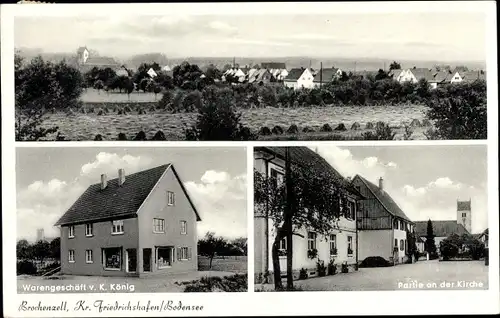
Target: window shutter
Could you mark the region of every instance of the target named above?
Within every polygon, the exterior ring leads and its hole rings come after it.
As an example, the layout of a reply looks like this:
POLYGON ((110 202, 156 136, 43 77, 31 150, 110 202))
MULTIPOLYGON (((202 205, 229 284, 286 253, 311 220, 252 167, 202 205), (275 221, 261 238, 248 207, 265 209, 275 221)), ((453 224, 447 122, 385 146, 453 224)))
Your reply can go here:
POLYGON ((191 259, 192 258, 191 254, 192 252, 192 248, 190 247, 188 247, 188 259, 191 259))
POLYGON ((180 260, 181 260, 181 249, 179 246, 177 249, 177 259, 180 260))

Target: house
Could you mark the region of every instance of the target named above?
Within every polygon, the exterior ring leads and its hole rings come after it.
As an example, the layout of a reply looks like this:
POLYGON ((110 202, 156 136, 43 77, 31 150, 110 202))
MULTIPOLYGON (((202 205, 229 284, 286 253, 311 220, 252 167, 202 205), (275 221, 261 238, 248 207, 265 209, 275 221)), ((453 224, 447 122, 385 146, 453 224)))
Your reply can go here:
POLYGON ((150 68, 147 72, 148 75, 152 78, 154 78, 158 76, 158 75, 154 69, 152 68, 150 68))
POLYGON ((129 76, 129 75, 128 71, 122 68, 121 68, 117 70, 116 71, 116 75, 119 76, 129 76))
POLYGON ((201 219, 173 165, 167 164, 126 176, 124 169, 118 169, 118 177, 108 181, 105 174, 101 175, 101 182, 89 186, 86 190, 55 224, 60 227, 61 243, 61 273, 78 275, 119 276, 146 276, 158 273, 170 274, 197 270, 197 223, 201 219))
POLYGON ((386 191, 384 187, 383 179, 380 177, 378 186, 369 181, 360 175, 356 175, 352 180, 352 184, 360 193, 365 199, 358 201, 357 219, 359 235, 359 248, 358 255, 360 262, 368 257, 377 256, 382 257, 387 260, 394 263, 402 263, 406 261, 407 240, 406 231, 413 232, 414 223, 410 220, 399 206, 386 191))
POLYGON ((324 84, 333 81, 334 79, 338 79, 342 77, 342 70, 338 68, 332 68, 334 67, 330 68, 326 68, 322 69, 314 76, 313 83, 314 87, 321 87, 323 83, 324 84))
POLYGON ((437 87, 450 82, 451 74, 447 71, 446 70, 442 71, 434 71, 436 70, 432 71, 432 77, 428 81, 431 88, 432 89, 436 89, 437 87))
POLYGON ((172 68, 168 65, 166 65, 162 67, 162 71, 167 72, 171 71, 174 69, 172 68))
MULTIPOLYGON (((452 234, 456 234, 460 236, 464 234, 470 234, 463 225, 454 220, 440 220, 436 221, 431 219, 433 228, 433 232, 435 236, 434 240, 439 254, 439 248, 441 241, 447 238, 452 234)), ((423 239, 425 243, 427 232, 427 227, 428 221, 415 221, 415 231, 419 237, 423 239)), ((424 252, 424 250, 421 251, 424 252)))
POLYGON ((389 71, 388 76, 395 80, 398 80, 399 82, 399 77, 403 71, 402 69, 393 69, 389 71))
POLYGON ((478 240, 484 244, 485 248, 488 248, 489 234, 489 229, 487 228, 479 235, 478 240))
POLYGON ((249 77, 248 80, 249 83, 263 84, 267 84, 274 80, 276 80, 275 79, 271 73, 266 69, 260 69, 253 72, 252 76, 249 77))
POLYGON ((121 65, 112 58, 110 57, 95 56, 91 56, 90 51, 85 47, 81 47, 77 49, 77 66, 83 74, 95 67, 100 68, 98 69, 110 68, 116 71, 121 68, 121 65))
POLYGON ((424 79, 428 81, 432 80, 434 78, 431 70, 426 68, 417 68, 415 67, 413 68, 401 71, 396 79, 400 82, 406 82, 417 83, 419 80, 424 79))
POLYGON ((449 81, 451 83, 457 83, 466 82, 471 83, 477 80, 486 80, 486 75, 484 71, 454 71, 449 81))
MULTIPOLYGON (((290 147, 291 164, 310 164, 322 174, 327 174, 333 178, 346 195, 348 202, 348 210, 343 213, 339 220, 337 228, 327 235, 323 235, 306 228, 297 229, 293 239, 293 268, 294 276, 298 275, 299 271, 303 268, 307 270, 310 276, 316 273, 316 260, 322 260, 327 264, 332 259, 336 265, 344 263, 351 267, 358 262, 357 252, 358 248, 358 241, 356 227, 356 201, 361 197, 358 193, 343 176, 338 173, 329 163, 314 151, 306 147, 290 147), (309 255, 312 250, 317 250, 317 257, 313 258, 309 255)), ((255 273, 257 277, 267 272, 272 273, 273 269, 271 249, 276 235, 276 230, 271 219, 267 216, 268 212, 265 207, 255 207, 254 214, 255 273)), ((266 177, 273 177, 276 182, 283 182, 285 171, 285 148, 275 147, 256 147, 254 151, 254 168, 266 177)), ((286 256, 287 243, 285 238, 280 243, 279 259, 281 272, 286 272, 286 256)))
POLYGON ((286 87, 296 89, 307 88, 309 89, 314 87, 314 76, 308 68, 295 68, 291 69, 288 75, 284 80, 284 84, 286 87))

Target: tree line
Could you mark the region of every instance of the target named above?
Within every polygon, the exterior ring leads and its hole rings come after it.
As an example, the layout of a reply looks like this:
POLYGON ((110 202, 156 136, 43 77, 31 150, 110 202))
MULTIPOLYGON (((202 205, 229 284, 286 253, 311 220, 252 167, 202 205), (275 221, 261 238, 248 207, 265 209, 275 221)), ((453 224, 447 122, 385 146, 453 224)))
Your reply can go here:
POLYGON ((24 239, 18 241, 16 245, 17 269, 18 274, 36 274, 40 271, 44 271, 59 266, 60 262, 60 238, 58 237, 51 240, 50 242, 46 240, 41 240, 31 243, 24 239), (49 264, 45 262, 49 260, 53 261, 49 264), (35 266, 36 262, 39 266, 35 266))
POLYGON ((216 236, 214 232, 207 232, 203 238, 198 241, 198 254, 205 257, 209 258, 209 268, 212 268, 212 263, 214 258, 218 256, 246 256, 248 251, 247 248, 247 238, 241 237, 231 240, 229 240, 221 236, 216 236))

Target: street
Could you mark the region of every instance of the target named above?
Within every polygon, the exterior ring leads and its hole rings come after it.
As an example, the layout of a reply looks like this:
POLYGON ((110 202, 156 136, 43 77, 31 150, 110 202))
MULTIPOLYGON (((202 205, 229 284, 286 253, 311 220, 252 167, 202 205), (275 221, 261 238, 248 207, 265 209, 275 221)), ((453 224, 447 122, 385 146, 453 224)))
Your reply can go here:
MULTIPOLYGON (((441 262, 434 260, 432 261, 420 261, 414 264, 405 264, 392 267, 376 268, 360 268, 358 272, 354 272, 343 274, 337 274, 333 276, 319 277, 312 278, 305 280, 294 281, 294 286, 302 289, 305 291, 360 291, 391 290, 423 290, 427 289, 436 290, 443 290, 488 289, 488 266, 484 266, 484 261, 455 261, 441 262)), ((263 289, 267 290, 274 287, 271 285, 256 285, 256 289, 263 289)))

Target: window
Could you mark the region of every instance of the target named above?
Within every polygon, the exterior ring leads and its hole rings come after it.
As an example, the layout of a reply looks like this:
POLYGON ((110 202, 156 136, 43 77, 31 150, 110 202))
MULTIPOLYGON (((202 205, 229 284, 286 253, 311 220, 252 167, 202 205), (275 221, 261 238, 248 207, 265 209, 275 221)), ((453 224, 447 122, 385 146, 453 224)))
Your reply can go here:
POLYGON ((355 219, 355 207, 354 202, 350 201, 348 201, 347 204, 347 210, 346 215, 345 213, 346 218, 353 220, 355 219))
POLYGON ((74 238, 75 236, 74 237, 75 227, 73 226, 69 226, 68 231, 68 238, 74 238))
POLYGON ((153 221, 153 232, 156 233, 165 233, 165 221, 164 219, 154 218, 153 221))
POLYGON ((394 229, 398 229, 398 222, 399 221, 395 220, 393 222, 393 227, 394 229))
POLYGON ((286 237, 285 237, 281 239, 279 243, 279 250, 286 251, 287 249, 287 242, 286 237))
POLYGON ((401 239, 400 242, 400 250, 403 251, 404 251, 405 247, 405 244, 403 239, 401 239))
POLYGON ((90 223, 85 225, 85 230, 86 236, 93 236, 93 224, 90 223))
POLYGON ((281 186, 283 184, 284 178, 284 174, 280 171, 276 170, 278 169, 271 168, 270 171, 270 175, 273 182, 273 186, 277 188, 281 186))
POLYGON ((120 270, 121 268, 122 257, 121 248, 104 248, 103 251, 103 264, 105 269, 108 270, 120 270))
POLYGON ((183 235, 187 234, 187 223, 186 221, 182 221, 180 222, 181 230, 181 234, 185 234, 183 235))
POLYGON ((158 247, 156 252, 157 256, 157 267, 160 269, 170 267, 172 266, 173 252, 173 248, 169 247, 158 247))
POLYGON ((74 263, 75 261, 75 251, 73 250, 69 250, 68 253, 68 260, 70 263, 74 263))
POLYGON ((398 247, 398 241, 396 238, 394 242, 395 249, 399 248, 398 247))
POLYGON ((401 221, 399 221, 399 228, 400 230, 404 230, 403 222, 401 221))
POLYGON ((337 243, 336 236, 337 235, 334 234, 330 235, 330 243, 329 241, 330 249, 330 255, 337 255, 337 243))
POLYGON ((314 232, 308 232, 308 250, 311 250, 316 249, 316 240, 317 234, 314 232))
POLYGON ((178 256, 180 261, 184 261, 190 259, 191 257, 191 255, 189 255, 190 249, 186 247, 183 247, 179 248, 179 254, 178 256))
POLYGON ((352 243, 353 239, 352 241, 352 236, 347 236, 347 253, 348 255, 352 255, 353 254, 352 243))
POLYGON ((168 191, 167 192, 167 204, 170 206, 174 206, 175 204, 175 196, 174 192, 168 191))
POLYGON ((123 220, 115 220, 117 221, 112 221, 112 230, 111 234, 123 234, 124 232, 124 224, 123 220))
POLYGON ((466 218, 466 213, 462 213, 462 218, 466 218))
POLYGON ((86 256, 86 263, 93 263, 93 255, 92 250, 86 250, 85 254, 86 256))

